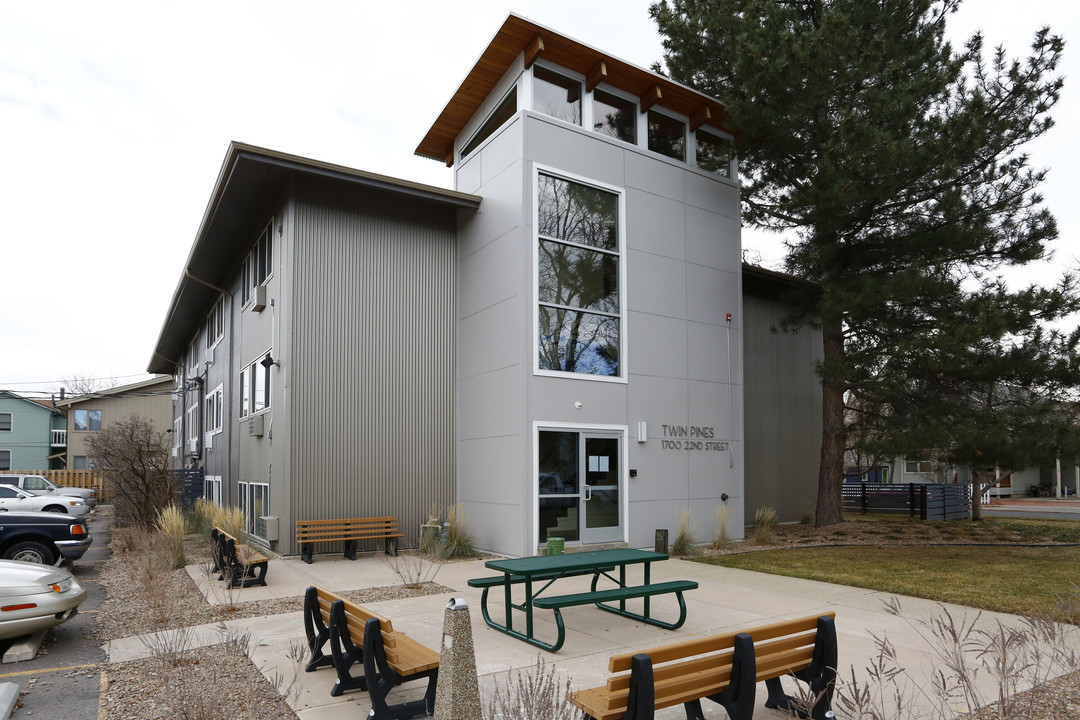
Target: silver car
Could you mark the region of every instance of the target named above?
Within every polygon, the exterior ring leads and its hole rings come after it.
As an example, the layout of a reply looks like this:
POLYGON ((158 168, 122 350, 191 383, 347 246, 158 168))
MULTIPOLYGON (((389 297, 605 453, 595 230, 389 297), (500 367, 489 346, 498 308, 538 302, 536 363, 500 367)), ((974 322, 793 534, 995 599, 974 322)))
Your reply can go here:
POLYGON ((78 606, 86 599, 87 592, 68 571, 52 566, 16 561, 0 560, 0 639, 19 637, 50 628, 65 622, 76 615, 78 606))
POLYGON ((38 511, 64 513, 76 516, 84 516, 91 510, 84 502, 82 498, 60 495, 51 495, 39 496, 13 486, 0 485, 0 509, 17 512, 38 511))

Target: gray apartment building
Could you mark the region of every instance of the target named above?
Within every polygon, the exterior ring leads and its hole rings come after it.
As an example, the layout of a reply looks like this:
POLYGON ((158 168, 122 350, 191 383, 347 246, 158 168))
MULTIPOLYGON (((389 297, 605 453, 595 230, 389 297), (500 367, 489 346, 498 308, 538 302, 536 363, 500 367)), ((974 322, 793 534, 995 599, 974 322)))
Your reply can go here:
POLYGON ((820 356, 820 335, 772 333, 786 277, 742 266, 737 165, 718 101, 511 14, 418 146, 416 153, 454 166, 455 190, 446 190, 236 143, 231 144, 150 361, 149 370, 175 375, 174 437, 182 438, 177 463, 205 469, 208 497, 244 508, 252 536, 285 555, 298 552, 292 530, 296 519, 397 515, 411 544, 430 506, 462 503, 481 549, 513 555, 535 554, 553 536, 570 546, 652 546, 656 528, 675 529, 684 510, 705 540, 714 514, 726 506, 730 533, 737 538, 757 505, 771 505, 791 520, 814 501, 821 395, 811 363, 820 356))

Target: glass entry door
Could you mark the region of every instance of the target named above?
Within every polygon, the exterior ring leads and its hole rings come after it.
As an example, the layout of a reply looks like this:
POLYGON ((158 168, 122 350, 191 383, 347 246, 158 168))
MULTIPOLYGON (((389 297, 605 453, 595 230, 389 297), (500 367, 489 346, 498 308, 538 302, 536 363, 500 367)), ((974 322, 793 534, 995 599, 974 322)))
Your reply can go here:
POLYGON ((619 541, 623 538, 621 518, 621 434, 557 430, 540 430, 538 441, 538 506, 539 512, 538 543, 546 543, 549 537, 561 537, 570 542, 577 541, 588 543, 619 541))

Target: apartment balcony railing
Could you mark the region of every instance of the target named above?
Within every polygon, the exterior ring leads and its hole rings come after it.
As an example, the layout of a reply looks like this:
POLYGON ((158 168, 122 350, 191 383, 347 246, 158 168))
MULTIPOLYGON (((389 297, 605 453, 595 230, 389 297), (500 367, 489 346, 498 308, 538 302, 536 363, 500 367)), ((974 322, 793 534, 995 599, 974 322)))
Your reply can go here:
POLYGON ((62 430, 51 430, 51 447, 66 447, 66 441, 67 429, 62 430))

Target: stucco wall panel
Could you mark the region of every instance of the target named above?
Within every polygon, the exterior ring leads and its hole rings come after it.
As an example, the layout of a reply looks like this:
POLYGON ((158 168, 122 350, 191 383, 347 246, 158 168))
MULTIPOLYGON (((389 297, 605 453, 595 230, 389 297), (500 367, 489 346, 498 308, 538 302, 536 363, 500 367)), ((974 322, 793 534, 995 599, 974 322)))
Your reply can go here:
POLYGON ((639 250, 655 255, 681 261, 686 258, 686 236, 685 213, 682 204, 665 197, 632 189, 625 193, 627 227, 626 231, 627 247, 631 250, 639 250))
POLYGON ((739 235, 735 228, 719 214, 688 206, 685 215, 686 258, 688 262, 717 269, 728 270, 739 267, 741 263, 741 251, 739 235))
POLYGON ((629 368, 634 375, 648 375, 686 379, 688 370, 687 341, 687 329, 685 321, 646 313, 630 312, 628 321, 630 326, 629 368))
POLYGON ((686 282, 686 264, 668 257, 637 251, 631 251, 626 255, 627 273, 627 282, 626 303, 628 308, 634 311, 674 318, 685 318, 687 313, 686 282))

